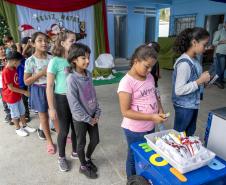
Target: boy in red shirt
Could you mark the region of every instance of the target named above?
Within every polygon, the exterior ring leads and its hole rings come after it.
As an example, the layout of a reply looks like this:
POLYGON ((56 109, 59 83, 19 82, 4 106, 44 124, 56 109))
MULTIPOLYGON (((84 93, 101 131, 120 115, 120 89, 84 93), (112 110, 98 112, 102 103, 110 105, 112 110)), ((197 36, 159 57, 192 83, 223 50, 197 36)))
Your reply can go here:
POLYGON ((9 52, 7 56, 7 64, 3 70, 2 75, 2 82, 3 86, 2 91, 3 100, 8 103, 7 104, 10 110, 11 116, 12 119, 16 128, 16 133, 20 136, 27 136, 28 134, 29 133, 34 132, 37 130, 26 125, 25 114, 25 110, 21 95, 22 94, 29 96, 29 92, 21 89, 19 89, 18 76, 16 68, 20 65, 20 61, 23 57, 19 52, 13 51, 14 52, 9 52), (21 128, 19 124, 20 120, 22 122, 22 126, 21 128))

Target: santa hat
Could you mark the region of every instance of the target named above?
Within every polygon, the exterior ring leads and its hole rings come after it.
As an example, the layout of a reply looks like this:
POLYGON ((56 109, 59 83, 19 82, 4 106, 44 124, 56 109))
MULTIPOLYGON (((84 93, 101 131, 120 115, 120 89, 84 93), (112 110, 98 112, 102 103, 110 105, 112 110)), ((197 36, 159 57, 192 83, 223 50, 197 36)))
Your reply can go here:
POLYGON ((26 24, 22 24, 24 25, 19 26, 18 30, 22 32, 28 30, 35 29, 30 25, 26 24))

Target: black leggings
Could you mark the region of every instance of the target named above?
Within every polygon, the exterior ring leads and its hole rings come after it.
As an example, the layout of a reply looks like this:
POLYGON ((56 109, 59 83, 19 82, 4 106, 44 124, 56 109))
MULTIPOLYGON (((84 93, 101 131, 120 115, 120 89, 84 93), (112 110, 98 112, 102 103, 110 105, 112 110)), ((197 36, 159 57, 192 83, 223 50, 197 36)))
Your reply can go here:
POLYGON ((67 138, 69 131, 71 125, 71 132, 72 148, 73 152, 76 152, 77 145, 76 136, 72 120, 72 117, 66 95, 55 94, 56 108, 57 114, 59 121, 59 133, 57 139, 58 146, 59 150, 59 156, 61 157, 65 157, 65 150, 67 138))
POLYGON ((88 132, 90 140, 90 142, 87 148, 86 157, 91 160, 91 156, 94 151, 96 147, 99 142, 99 137, 98 124, 94 125, 96 126, 92 126, 89 124, 84 122, 80 122, 73 120, 75 121, 73 121, 77 138, 77 151, 79 159, 81 163, 82 166, 86 165, 85 153, 86 137, 86 133, 88 132))

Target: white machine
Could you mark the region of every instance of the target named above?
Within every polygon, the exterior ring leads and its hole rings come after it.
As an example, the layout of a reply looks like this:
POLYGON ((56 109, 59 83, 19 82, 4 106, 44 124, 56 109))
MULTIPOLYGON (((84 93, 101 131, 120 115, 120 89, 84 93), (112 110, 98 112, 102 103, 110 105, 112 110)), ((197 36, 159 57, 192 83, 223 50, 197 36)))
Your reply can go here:
POLYGON ((213 151, 218 156, 225 160, 226 160, 226 107, 222 108, 221 108, 211 111, 211 113, 210 113, 207 125, 206 135, 207 139, 206 138, 207 144, 207 148, 213 151))

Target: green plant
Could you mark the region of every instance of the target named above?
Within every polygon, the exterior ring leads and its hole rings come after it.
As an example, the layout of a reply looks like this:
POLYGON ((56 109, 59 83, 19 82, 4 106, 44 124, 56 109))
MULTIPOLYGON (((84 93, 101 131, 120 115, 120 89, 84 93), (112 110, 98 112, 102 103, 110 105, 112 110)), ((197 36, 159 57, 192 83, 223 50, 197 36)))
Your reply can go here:
POLYGON ((4 42, 2 40, 5 34, 6 35, 10 35, 10 33, 8 25, 6 21, 3 16, 0 15, 0 42, 4 42))

